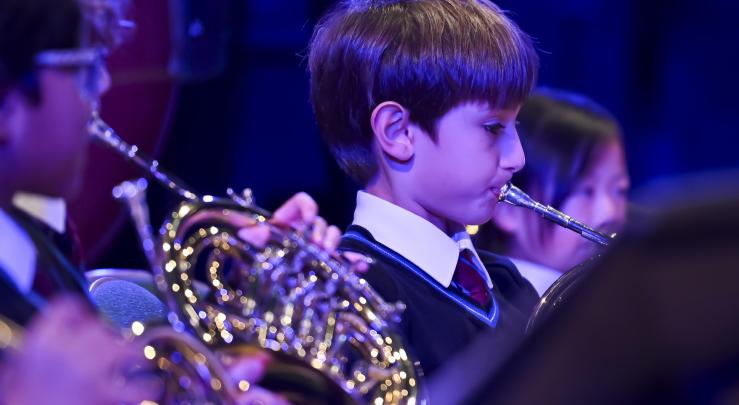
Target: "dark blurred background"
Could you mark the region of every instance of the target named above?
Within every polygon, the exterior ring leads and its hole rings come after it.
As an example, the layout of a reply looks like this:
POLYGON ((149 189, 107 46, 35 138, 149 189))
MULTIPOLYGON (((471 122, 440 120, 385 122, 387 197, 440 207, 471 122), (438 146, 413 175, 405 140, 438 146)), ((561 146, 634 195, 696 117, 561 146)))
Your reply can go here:
MULTIPOLYGON (((105 98, 103 116, 121 135, 140 144, 144 150, 159 157, 162 164, 202 193, 224 195, 226 187, 252 188, 260 205, 271 210, 296 191, 307 191, 318 201, 323 217, 344 228, 351 219, 355 186, 341 174, 320 141, 308 99, 308 77, 304 57, 314 23, 332 1, 284 0, 211 0, 207 2, 188 0, 134 0, 131 16, 139 26, 129 42, 111 56, 114 87, 105 98)), ((540 84, 580 91, 594 98, 617 115, 623 124, 632 184, 638 189, 664 178, 704 172, 739 168, 737 131, 733 123, 737 113, 739 49, 739 3, 732 0, 637 1, 633 0, 503 0, 496 2, 535 39, 542 60, 540 84)), ((135 254, 135 237, 120 209, 107 197, 113 183, 136 175, 110 153, 95 150, 84 196, 72 205, 72 214, 79 223, 91 266, 143 267, 143 258, 135 254)), ((151 196, 156 225, 166 209, 177 201, 154 189, 151 196)))

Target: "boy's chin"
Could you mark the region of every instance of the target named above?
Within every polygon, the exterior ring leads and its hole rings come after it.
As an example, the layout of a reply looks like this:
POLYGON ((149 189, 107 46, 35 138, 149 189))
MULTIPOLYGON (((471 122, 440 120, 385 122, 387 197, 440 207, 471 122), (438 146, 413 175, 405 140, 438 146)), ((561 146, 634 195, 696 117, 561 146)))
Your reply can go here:
POLYGON ((478 226, 486 223, 492 219, 493 213, 491 212, 483 212, 479 213, 469 213, 473 215, 466 215, 460 223, 462 225, 474 225, 478 226))
POLYGON ((76 160, 73 168, 65 178, 65 182, 59 182, 65 185, 64 186, 60 193, 59 197, 63 198, 68 201, 73 200, 76 198, 80 197, 83 190, 84 180, 84 173, 86 165, 86 160, 83 155, 78 159, 76 160))
POLYGON ((46 193, 41 193, 50 197, 63 199, 66 201, 73 201, 81 195, 83 182, 83 176, 79 175, 71 179, 64 183, 58 183, 64 185, 56 190, 46 193))

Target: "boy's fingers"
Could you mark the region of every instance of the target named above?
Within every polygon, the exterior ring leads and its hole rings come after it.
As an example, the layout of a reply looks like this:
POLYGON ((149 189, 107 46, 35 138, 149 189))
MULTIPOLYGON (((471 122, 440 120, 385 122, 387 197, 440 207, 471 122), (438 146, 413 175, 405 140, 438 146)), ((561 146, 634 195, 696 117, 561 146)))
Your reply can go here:
POLYGON ((316 219, 318 211, 318 205, 307 193, 301 192, 296 194, 288 200, 274 212, 271 221, 277 224, 288 225, 300 230, 304 230, 306 226, 313 223, 316 219))
POLYGON ((234 381, 240 381, 244 380, 252 383, 256 383, 260 381, 266 372, 267 367, 270 361, 270 357, 267 355, 259 352, 252 355, 239 356, 232 359, 227 366, 227 369, 230 376, 234 381))
POLYGON ((311 242, 321 245, 325 235, 328 225, 325 219, 319 216, 317 216, 315 220, 311 226, 311 234, 310 236, 311 242))
POLYGON ((338 227, 332 225, 327 228, 324 235, 322 242, 321 242, 323 247, 327 252, 331 254, 335 253, 341 239, 342 234, 338 227))
POLYGON ((265 247, 270 238, 271 232, 270 227, 269 227, 262 223, 251 226, 245 227, 239 230, 238 233, 239 238, 254 246, 261 248, 265 247))
POLYGON ((359 273, 364 273, 369 270, 369 266, 373 263, 372 259, 366 256, 359 253, 353 252, 343 252, 341 255, 351 263, 353 270, 359 273))

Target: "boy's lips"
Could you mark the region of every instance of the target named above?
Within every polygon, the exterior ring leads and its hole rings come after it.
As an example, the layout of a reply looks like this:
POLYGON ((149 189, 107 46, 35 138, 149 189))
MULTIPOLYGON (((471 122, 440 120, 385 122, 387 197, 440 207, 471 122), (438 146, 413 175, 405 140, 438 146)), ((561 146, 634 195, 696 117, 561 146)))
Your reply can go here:
POLYGON ((502 190, 502 186, 498 187, 494 186, 489 189, 492 193, 496 200, 497 200, 501 197, 500 196, 502 190))
POLYGON ((496 198, 499 198, 503 188, 505 187, 505 185, 509 183, 510 179, 511 178, 508 178, 504 180, 506 181, 496 183, 489 189, 492 191, 496 198))

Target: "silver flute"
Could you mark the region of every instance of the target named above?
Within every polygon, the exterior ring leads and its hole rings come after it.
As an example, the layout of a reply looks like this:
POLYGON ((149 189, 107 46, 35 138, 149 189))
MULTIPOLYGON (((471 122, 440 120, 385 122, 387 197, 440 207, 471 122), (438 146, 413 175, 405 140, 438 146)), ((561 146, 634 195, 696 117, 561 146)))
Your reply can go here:
POLYGON ((579 234, 583 237, 589 240, 604 246, 608 246, 615 236, 615 234, 605 234, 597 231, 554 208, 550 206, 542 204, 536 201, 520 189, 509 182, 503 187, 499 196, 499 201, 505 202, 515 206, 523 207, 533 210, 544 218, 556 224, 571 230, 579 234))

